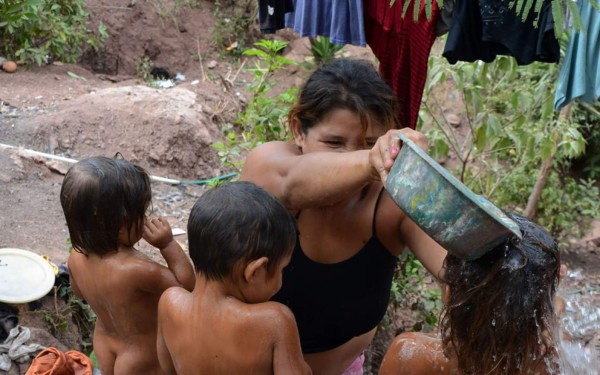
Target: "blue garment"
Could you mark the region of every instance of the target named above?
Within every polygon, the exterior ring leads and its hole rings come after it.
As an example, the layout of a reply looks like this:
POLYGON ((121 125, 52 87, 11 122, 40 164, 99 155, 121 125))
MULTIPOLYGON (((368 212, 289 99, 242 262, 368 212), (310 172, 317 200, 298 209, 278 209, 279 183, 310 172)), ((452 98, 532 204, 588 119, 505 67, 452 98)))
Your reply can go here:
POLYGON ((574 99, 578 98, 593 104, 600 96, 600 66, 599 62, 600 56, 600 11, 594 9, 589 1, 579 0, 578 7, 584 27, 583 32, 573 32, 567 48, 565 59, 559 77, 554 105, 555 110, 559 110, 574 99))
POLYGON ((335 44, 341 45, 350 44, 365 47, 366 41, 364 28, 363 7, 362 0, 294 0, 294 6, 295 12, 285 13, 285 23, 286 27, 293 29, 296 33, 304 37, 308 36, 312 37, 321 36, 329 37, 330 41, 335 44))

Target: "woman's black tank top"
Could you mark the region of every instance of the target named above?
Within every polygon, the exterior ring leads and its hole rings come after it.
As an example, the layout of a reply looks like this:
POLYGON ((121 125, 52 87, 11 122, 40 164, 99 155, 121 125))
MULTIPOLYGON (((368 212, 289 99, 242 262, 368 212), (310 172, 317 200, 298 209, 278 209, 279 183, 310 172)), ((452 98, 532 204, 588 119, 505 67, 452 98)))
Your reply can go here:
POLYGON ((396 257, 392 256, 377 238, 375 220, 378 205, 381 195, 380 191, 373 213, 372 236, 362 249, 352 257, 339 263, 327 264, 315 262, 306 256, 300 246, 299 237, 290 262, 283 272, 283 284, 281 290, 271 299, 287 305, 293 312, 298 325, 303 353, 312 353, 324 351, 340 346, 354 337, 365 333, 375 328, 384 316, 388 305, 392 280, 397 261, 396 257))

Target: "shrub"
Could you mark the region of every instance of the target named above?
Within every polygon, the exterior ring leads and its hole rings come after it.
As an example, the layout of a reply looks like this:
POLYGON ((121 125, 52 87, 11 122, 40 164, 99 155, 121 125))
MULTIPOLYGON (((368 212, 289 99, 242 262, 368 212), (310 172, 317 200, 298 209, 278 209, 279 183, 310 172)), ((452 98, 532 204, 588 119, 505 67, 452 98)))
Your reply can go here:
POLYGON ((76 61, 87 48, 91 47, 97 49, 103 42, 107 35, 103 24, 99 25, 98 35, 91 32, 86 25, 89 15, 84 8, 84 0, 60 0, 56 1, 44 0, 0 0, 0 53, 11 59, 20 60, 26 64, 34 63, 40 65, 47 63, 51 58, 71 63, 76 61))

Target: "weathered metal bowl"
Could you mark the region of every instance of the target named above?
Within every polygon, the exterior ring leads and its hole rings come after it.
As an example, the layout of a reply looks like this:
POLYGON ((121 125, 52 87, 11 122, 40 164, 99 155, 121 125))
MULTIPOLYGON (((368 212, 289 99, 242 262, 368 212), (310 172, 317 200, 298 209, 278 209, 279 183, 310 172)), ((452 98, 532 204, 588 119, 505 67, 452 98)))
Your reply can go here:
POLYGON ((387 179, 386 189, 399 207, 421 228, 431 237, 449 252, 458 257, 469 260, 478 258, 508 239, 515 236, 521 239, 522 235, 516 222, 507 217, 500 209, 483 197, 474 193, 409 139, 401 134, 399 136, 403 144, 387 179))

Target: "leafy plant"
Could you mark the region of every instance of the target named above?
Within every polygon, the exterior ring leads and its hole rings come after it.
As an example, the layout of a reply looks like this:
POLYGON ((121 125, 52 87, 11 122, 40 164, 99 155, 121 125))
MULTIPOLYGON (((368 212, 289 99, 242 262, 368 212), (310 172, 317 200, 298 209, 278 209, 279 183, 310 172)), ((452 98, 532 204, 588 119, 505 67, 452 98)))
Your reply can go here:
POLYGON ((573 162, 571 169, 577 172, 581 172, 584 177, 595 179, 600 178, 600 154, 596 151, 600 149, 600 108, 584 102, 577 102, 573 107, 571 111, 571 119, 581 125, 582 129, 582 133, 587 143, 585 154, 573 162))
POLYGON ((396 270, 392 284, 390 307, 392 315, 396 309, 408 309, 416 312, 416 319, 413 325, 412 329, 416 331, 421 331, 430 332, 434 330, 443 307, 441 299, 441 290, 436 286, 434 287, 425 280, 430 278, 427 271, 413 254, 405 251, 400 257, 398 266, 396 270))
POLYGON ((225 124, 222 129, 226 138, 225 142, 216 142, 213 146, 218 152, 221 161, 227 168, 240 169, 242 164, 241 159, 244 153, 263 143, 276 140, 283 140, 288 137, 287 124, 287 116, 290 106, 296 98, 297 88, 293 87, 276 96, 270 95, 270 91, 277 82, 273 78, 274 73, 296 62, 279 55, 288 43, 276 40, 262 40, 254 44, 257 48, 248 49, 243 53, 248 56, 255 56, 257 60, 253 68, 247 69, 253 73, 253 80, 248 86, 248 90, 251 94, 251 98, 246 107, 238 116, 234 124, 225 124))
POLYGON ((152 67, 152 61, 146 56, 143 57, 135 60, 135 65, 136 75, 141 78, 144 82, 148 82, 152 79, 151 72, 150 74, 152 67))
POLYGON ((88 353, 92 350, 92 336, 96 320, 96 315, 89 305, 83 300, 74 295, 70 286, 67 282, 54 287, 54 303, 52 309, 45 309, 39 310, 50 329, 52 334, 57 335, 66 333, 70 324, 76 324, 81 335, 79 344, 81 345, 83 352, 88 353), (58 303, 60 298, 64 303, 58 303))
POLYGON ((88 46, 97 50, 107 36, 106 27, 101 22, 97 35, 92 33, 86 26, 89 16, 84 7, 84 0, 62 0, 58 1, 40 0, 18 0, 14 1, 0 1, 0 51, 7 57, 22 61, 26 64, 34 63, 40 65, 46 63, 51 59, 56 59, 68 62, 75 62, 88 46))
MULTIPOLYGON (((453 66, 438 57, 431 57, 430 62, 430 78, 426 86, 426 92, 450 79, 465 106, 464 115, 469 129, 461 137, 457 130, 448 124, 441 105, 435 95, 426 95, 427 99, 421 120, 433 124, 433 129, 427 131, 433 141, 432 153, 439 158, 451 154, 455 156, 459 164, 455 174, 473 190, 487 197, 500 206, 511 210, 524 211, 529 208, 536 181, 544 168, 550 181, 540 195, 540 200, 537 206, 537 220, 542 223, 558 237, 572 232, 572 227, 578 225, 585 226, 594 216, 600 213, 594 205, 573 205, 568 207, 578 215, 557 214, 557 210, 566 210, 563 204, 551 197, 562 196, 563 202, 584 194, 585 184, 569 182, 566 175, 560 175, 557 167, 584 153, 585 141, 580 131, 580 124, 553 111, 554 87, 558 74, 557 65, 536 63, 526 66, 518 66, 512 57, 499 57, 492 63, 459 63, 453 66), (569 191, 560 191, 562 185, 570 186, 569 191)), ((594 197, 594 191, 588 189, 586 193, 594 197)))
POLYGON ((311 52, 316 63, 319 64, 324 64, 334 59, 335 58, 335 54, 343 48, 343 46, 331 43, 330 39, 326 37, 322 36, 318 36, 315 38, 310 38, 311 52))

